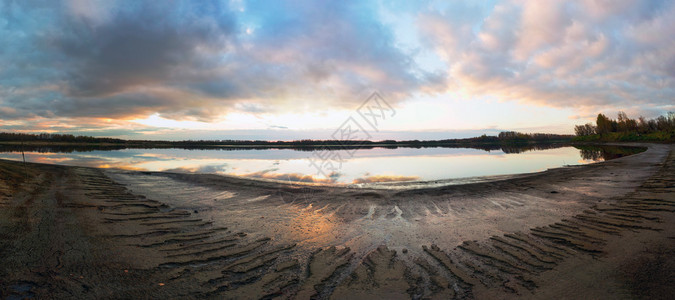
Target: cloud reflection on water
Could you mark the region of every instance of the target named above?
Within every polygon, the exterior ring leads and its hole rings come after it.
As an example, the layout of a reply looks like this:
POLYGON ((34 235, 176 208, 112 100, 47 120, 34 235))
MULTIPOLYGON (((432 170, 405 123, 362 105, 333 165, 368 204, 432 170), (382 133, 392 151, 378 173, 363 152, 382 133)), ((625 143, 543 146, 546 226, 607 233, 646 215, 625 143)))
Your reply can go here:
MULTIPOLYGON (((487 152, 475 149, 430 148, 414 149, 407 148, 389 149, 375 149, 359 151, 353 158, 345 161, 339 172, 333 172, 327 177, 316 174, 316 170, 309 163, 308 154, 290 150, 240 150, 228 151, 206 150, 164 149, 126 149, 122 150, 56 153, 46 152, 26 152, 26 159, 30 162, 48 163, 103 168, 114 168, 131 170, 221 174, 273 180, 320 184, 354 184, 433 180, 533 172, 570 164, 583 164, 593 162, 593 157, 572 147, 529 151, 517 154, 508 154, 498 150, 487 152)), ((0 158, 21 160, 21 152, 0 152, 0 158)))

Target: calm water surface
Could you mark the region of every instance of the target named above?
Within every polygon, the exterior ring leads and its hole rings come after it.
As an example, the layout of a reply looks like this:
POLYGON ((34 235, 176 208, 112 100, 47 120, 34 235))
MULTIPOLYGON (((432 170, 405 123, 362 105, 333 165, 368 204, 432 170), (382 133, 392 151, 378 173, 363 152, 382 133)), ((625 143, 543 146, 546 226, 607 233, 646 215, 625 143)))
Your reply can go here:
MULTIPOLYGON (((362 184, 388 182, 424 181, 535 172, 565 165, 574 165, 592 163, 622 155, 609 155, 602 149, 582 150, 569 146, 559 148, 527 151, 520 153, 507 153, 501 150, 488 151, 468 148, 403 148, 389 149, 381 148, 344 151, 312 152, 283 149, 219 150, 151 149, 99 150, 80 152, 25 152, 26 161, 33 162, 104 168, 115 168, 133 170, 223 174, 277 180, 339 184, 362 184), (321 160, 327 156, 334 158, 330 160, 321 160)), ((21 153, 0 148, 0 159, 22 160, 21 153)))

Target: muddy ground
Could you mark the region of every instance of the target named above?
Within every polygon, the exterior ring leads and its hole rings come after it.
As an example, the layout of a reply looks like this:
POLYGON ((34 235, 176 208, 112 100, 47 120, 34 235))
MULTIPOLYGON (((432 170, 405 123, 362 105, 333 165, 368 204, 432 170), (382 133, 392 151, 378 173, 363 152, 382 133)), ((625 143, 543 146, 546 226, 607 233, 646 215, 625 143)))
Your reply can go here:
POLYGON ((596 164, 561 168, 488 182, 412 189, 363 189, 322 186, 291 185, 225 176, 122 171, 0 161, 0 298, 188 298, 241 299, 280 298, 304 299, 319 298, 347 299, 468 298, 668 299, 675 292, 675 145, 650 145, 646 152, 596 164))

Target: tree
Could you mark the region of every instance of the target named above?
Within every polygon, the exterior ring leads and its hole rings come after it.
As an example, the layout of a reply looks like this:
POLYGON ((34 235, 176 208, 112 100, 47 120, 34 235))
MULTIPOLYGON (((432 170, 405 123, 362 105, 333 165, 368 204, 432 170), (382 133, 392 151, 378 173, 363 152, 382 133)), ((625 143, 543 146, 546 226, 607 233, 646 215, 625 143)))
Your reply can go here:
POLYGON ((650 130, 648 121, 646 120, 644 116, 640 116, 638 119, 637 124, 637 131, 641 134, 648 133, 650 130))
POLYGON ((612 120, 611 120, 603 114, 598 114, 596 121, 596 132, 601 135, 604 134, 609 133, 613 131, 612 120))
POLYGON ((576 125, 575 128, 575 132, 577 136, 586 136, 595 134, 596 130, 596 128, 592 123, 588 123, 584 125, 576 125))
POLYGON ((626 132, 637 131, 637 122, 634 120, 629 118, 625 112, 621 111, 618 114, 617 127, 617 131, 620 132, 626 132))
POLYGON ((668 130, 670 126, 668 118, 667 118, 664 116, 659 116, 656 120, 657 129, 660 131, 664 131, 668 130))

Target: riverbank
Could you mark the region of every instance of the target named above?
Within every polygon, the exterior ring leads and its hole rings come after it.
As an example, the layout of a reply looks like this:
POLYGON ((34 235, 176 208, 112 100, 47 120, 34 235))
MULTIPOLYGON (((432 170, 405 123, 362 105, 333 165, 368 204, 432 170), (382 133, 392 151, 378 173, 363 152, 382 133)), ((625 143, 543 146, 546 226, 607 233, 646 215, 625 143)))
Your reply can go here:
POLYGON ((285 298, 452 298, 519 297, 548 298, 552 296, 630 298, 639 296, 656 298, 672 294, 672 286, 662 279, 672 278, 675 220, 673 145, 650 145, 646 152, 596 164, 563 168, 490 182, 400 190, 382 189, 354 189, 324 186, 298 186, 223 176, 111 170, 47 165, 0 161, 0 224, 2 263, 0 270, 0 289, 3 297, 32 295, 41 298, 175 298, 179 297, 234 298, 280 297, 285 298))

